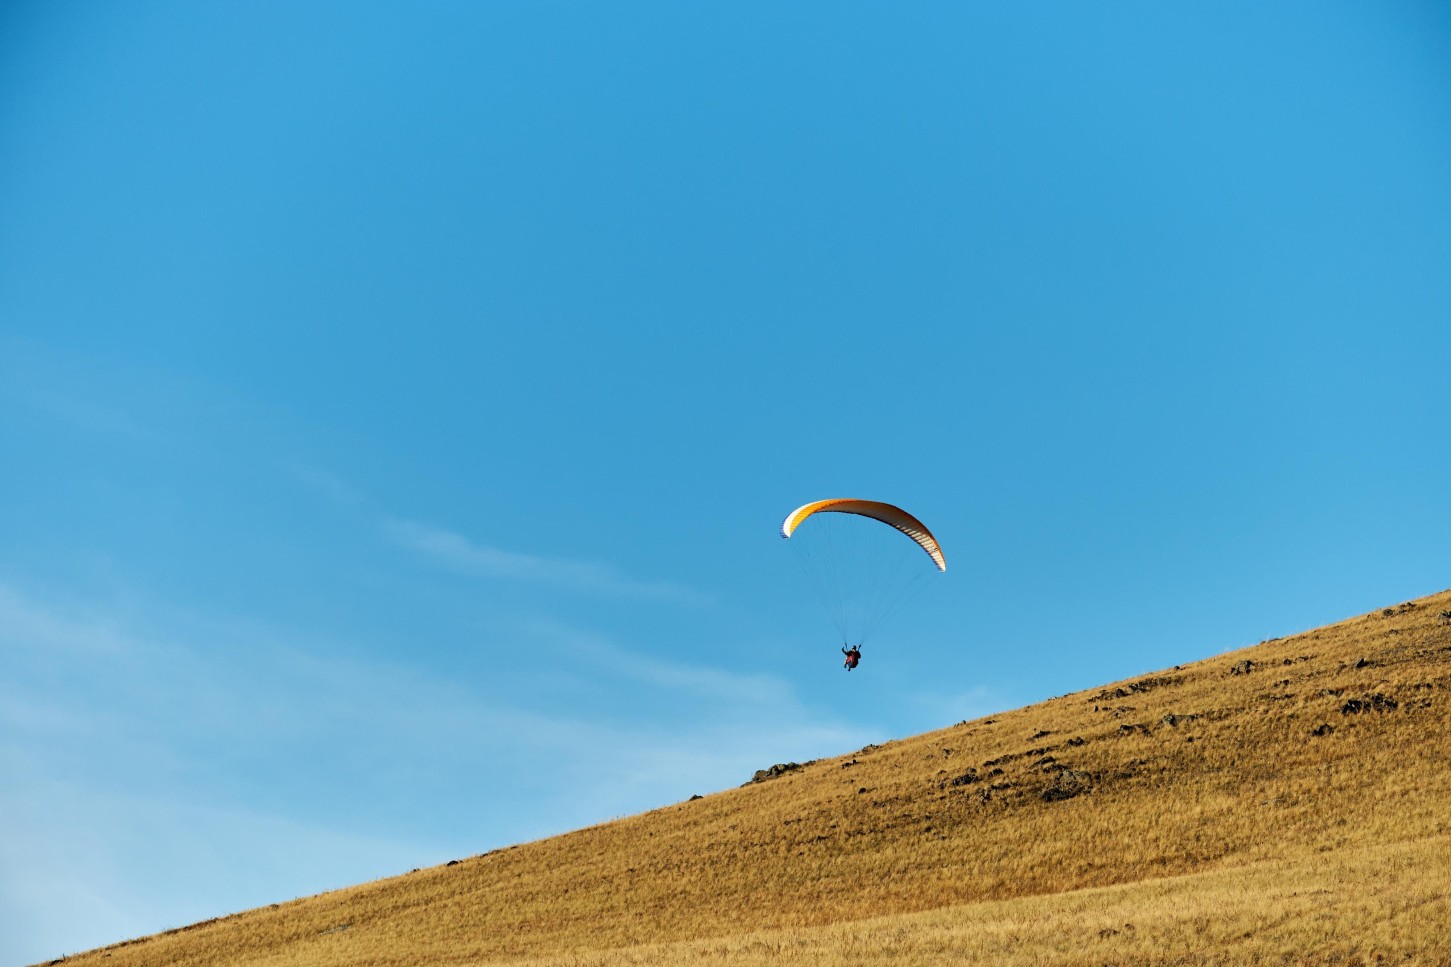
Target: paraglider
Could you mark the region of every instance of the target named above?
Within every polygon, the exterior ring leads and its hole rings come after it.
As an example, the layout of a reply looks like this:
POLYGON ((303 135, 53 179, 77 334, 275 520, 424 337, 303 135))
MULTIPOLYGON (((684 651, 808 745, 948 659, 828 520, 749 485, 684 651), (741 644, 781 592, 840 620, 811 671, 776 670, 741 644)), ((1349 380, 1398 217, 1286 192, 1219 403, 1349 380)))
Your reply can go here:
POLYGON ((932 573, 946 571, 945 556, 936 538, 921 520, 899 507, 885 502, 843 498, 810 502, 791 512, 782 523, 781 536, 787 539, 842 637, 843 667, 850 672, 861 660, 861 645, 885 618, 899 610, 923 587, 932 573), (921 560, 924 552, 932 566, 921 560))

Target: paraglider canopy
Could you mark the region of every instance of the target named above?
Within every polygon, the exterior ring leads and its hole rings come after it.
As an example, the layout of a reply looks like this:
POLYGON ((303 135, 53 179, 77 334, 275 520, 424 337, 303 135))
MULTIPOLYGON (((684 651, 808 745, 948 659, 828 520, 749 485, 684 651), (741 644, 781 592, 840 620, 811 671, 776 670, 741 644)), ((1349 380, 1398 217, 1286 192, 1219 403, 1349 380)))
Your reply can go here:
POLYGON ((945 555, 938 541, 922 521, 901 508, 885 502, 846 498, 812 501, 792 511, 781 524, 780 535, 788 539, 795 556, 846 644, 859 645, 890 615, 900 609, 926 584, 929 575, 946 571, 945 555), (925 553, 933 567, 922 561, 921 553, 925 553))
POLYGON ((939 571, 946 571, 945 557, 936 539, 922 522, 912 515, 892 504, 875 501, 842 498, 816 501, 801 506, 787 516, 782 525, 781 534, 782 538, 790 538, 795 528, 814 513, 843 513, 859 515, 883 522, 907 535, 921 547, 935 563, 939 571))

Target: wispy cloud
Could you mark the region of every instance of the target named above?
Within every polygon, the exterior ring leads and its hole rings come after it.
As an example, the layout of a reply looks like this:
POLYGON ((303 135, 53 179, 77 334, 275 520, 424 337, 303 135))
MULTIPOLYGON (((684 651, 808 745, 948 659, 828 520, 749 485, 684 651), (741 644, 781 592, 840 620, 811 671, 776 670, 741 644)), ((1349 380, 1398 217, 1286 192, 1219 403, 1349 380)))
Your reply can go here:
POLYGON ((4 583, 0 583, 0 644, 14 648, 49 649, 70 653, 98 655, 115 654, 125 650, 127 644, 114 628, 97 617, 75 614, 67 610, 38 607, 32 600, 4 583))
POLYGON ((501 632, 489 665, 473 674, 414 660, 402 649, 385 659, 300 640, 292 631, 188 615, 145 630, 100 608, 59 603, 0 584, 0 775, 0 922, 26 925, 0 938, 0 961, 30 962, 262 903, 346 884, 575 828, 735 785, 772 762, 831 754, 875 739, 857 726, 807 708, 779 679, 641 654, 587 630, 552 625, 501 632), (501 668, 508 655, 542 655, 540 666, 501 668), (527 694, 514 694, 521 675, 534 677, 527 694))
POLYGON ((308 464, 294 463, 288 468, 296 479, 334 504, 345 507, 366 507, 369 502, 368 496, 363 492, 329 471, 308 464))
POLYGON ((605 636, 550 619, 533 618, 524 625, 523 633, 555 650, 568 654, 573 665, 584 664, 648 688, 675 690, 734 707, 758 705, 782 708, 794 705, 796 700, 789 686, 778 677, 760 673, 742 673, 716 664, 679 662, 648 655, 622 646, 605 636))
POLYGON ((80 359, 69 358, 39 340, 0 335, 0 397, 14 401, 47 422, 73 431, 130 442, 162 442, 164 435, 134 414, 136 395, 112 369, 102 371, 80 359))
POLYGON ((945 724, 973 719, 1019 707, 1023 701, 995 689, 984 686, 976 686, 960 691, 943 693, 931 690, 919 691, 912 696, 915 705, 927 710, 929 720, 945 724))
POLYGON ((161 789, 157 795, 117 792, 91 783, 59 781, 42 774, 27 773, 24 784, 0 790, 0 818, 7 833, 0 837, 0 913, 8 927, 0 948, 5 963, 33 963, 235 911, 402 872, 439 855, 436 848, 408 840, 340 831, 325 823, 300 822, 264 811, 192 802, 161 789))
POLYGON ((446 527, 393 515, 378 507, 364 491, 323 468, 297 464, 290 469, 295 478, 334 505, 362 512, 372 526, 380 527, 389 540, 441 568, 476 578, 532 583, 603 596, 643 599, 697 605, 713 603, 715 597, 676 582, 639 579, 610 564, 556 555, 541 555, 493 546, 446 527))
POLYGON ((516 552, 478 543, 455 531, 415 521, 391 517, 384 520, 386 531, 397 543, 448 569, 471 576, 549 584, 589 593, 700 604, 710 601, 710 596, 676 583, 640 580, 629 576, 610 565, 561 557, 548 557, 516 552))

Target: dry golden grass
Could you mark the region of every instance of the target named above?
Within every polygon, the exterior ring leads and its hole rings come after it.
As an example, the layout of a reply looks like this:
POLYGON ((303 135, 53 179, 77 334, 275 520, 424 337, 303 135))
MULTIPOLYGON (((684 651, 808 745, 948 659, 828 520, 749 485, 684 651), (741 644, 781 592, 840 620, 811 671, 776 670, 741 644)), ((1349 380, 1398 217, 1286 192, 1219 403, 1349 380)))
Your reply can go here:
POLYGON ((1325 858, 1273 862, 1047 896, 985 902, 799 930, 760 931, 733 937, 636 947, 601 953, 572 953, 514 962, 529 967, 646 967, 702 963, 731 967, 782 962, 811 967, 876 964, 911 965, 976 963, 1018 967, 1045 964, 1097 967, 1103 964, 1185 965, 1190 964, 1410 963, 1443 965, 1451 963, 1451 863, 1426 861, 1451 848, 1451 837, 1383 849, 1364 847, 1325 858))
POLYGON ((773 780, 445 866, 258 910, 69 958, 67 964, 389 965, 527 963, 547 967, 708 962, 834 964, 981 962, 999 964, 1402 963, 1451 964, 1451 854, 1451 627, 1438 616, 1451 605, 1449 591, 1321 629, 807 766, 773 780))

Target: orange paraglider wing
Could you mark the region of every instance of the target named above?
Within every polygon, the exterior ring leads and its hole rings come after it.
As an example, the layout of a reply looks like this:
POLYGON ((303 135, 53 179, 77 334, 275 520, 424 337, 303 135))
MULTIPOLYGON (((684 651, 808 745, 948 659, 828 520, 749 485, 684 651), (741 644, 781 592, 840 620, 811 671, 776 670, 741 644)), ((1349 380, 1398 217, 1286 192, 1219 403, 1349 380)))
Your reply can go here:
POLYGON ((920 546, 934 562, 939 571, 946 571, 945 557, 936 539, 924 524, 914 516, 894 505, 883 502, 853 499, 829 499, 809 503, 798 508, 786 517, 782 524, 781 533, 782 538, 790 538, 794 530, 812 515, 819 513, 843 513, 859 515, 880 521, 904 534, 920 546))

